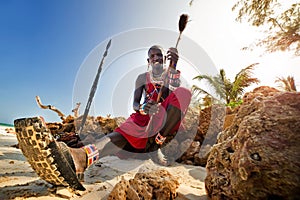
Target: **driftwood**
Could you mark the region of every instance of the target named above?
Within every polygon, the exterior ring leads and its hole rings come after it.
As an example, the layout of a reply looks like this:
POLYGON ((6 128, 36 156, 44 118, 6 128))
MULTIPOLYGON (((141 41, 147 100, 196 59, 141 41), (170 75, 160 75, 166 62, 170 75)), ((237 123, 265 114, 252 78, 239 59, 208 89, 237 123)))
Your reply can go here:
POLYGON ((78 111, 81 104, 80 102, 78 103, 76 103, 76 107, 71 111, 74 113, 74 117, 77 118, 79 115, 79 111, 78 111))
POLYGON ((57 113, 63 121, 66 119, 64 114, 59 110, 55 107, 51 105, 43 105, 41 101, 39 96, 36 96, 36 100, 38 105, 39 105, 40 108, 45 109, 49 109, 57 113))

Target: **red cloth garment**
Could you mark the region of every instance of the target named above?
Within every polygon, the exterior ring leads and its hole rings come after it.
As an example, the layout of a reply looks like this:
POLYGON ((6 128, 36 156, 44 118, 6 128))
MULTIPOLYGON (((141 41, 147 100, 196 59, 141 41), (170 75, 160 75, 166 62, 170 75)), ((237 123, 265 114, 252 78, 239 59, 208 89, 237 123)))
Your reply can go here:
MULTIPOLYGON (((150 137, 157 133, 164 126, 164 122, 166 118, 166 111, 169 105, 176 107, 182 111, 185 114, 190 102, 191 98, 191 93, 187 88, 179 87, 173 91, 167 98, 162 101, 159 113, 153 116, 153 121, 151 129, 151 133, 146 132, 147 130, 147 126, 150 120, 150 115, 143 115, 138 112, 131 114, 129 118, 125 122, 115 129, 115 131, 123 135, 126 139, 131 145, 133 147, 137 149, 145 149, 149 137, 150 137)), ((146 101, 151 99, 156 101, 159 92, 155 86, 155 83, 152 83, 150 79, 150 73, 148 72, 146 78, 146 101)), ((175 133, 179 128, 182 120, 180 120, 172 130, 172 133, 175 133)))

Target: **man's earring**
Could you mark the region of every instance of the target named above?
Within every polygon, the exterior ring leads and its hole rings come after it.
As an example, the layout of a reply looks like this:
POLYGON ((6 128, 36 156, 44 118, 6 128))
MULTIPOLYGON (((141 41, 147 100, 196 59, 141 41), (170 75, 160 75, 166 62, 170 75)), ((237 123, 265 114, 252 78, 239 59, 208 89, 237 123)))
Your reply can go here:
POLYGON ((147 71, 149 71, 149 68, 150 64, 148 63, 147 67, 147 71))

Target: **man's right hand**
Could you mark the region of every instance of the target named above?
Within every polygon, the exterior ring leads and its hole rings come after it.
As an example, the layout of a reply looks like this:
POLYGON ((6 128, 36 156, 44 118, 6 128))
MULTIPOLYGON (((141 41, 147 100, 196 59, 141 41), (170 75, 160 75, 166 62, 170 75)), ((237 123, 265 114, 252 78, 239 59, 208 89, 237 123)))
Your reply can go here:
POLYGON ((166 57, 167 55, 167 60, 170 60, 170 65, 169 67, 176 69, 176 66, 179 58, 178 51, 176 48, 172 47, 168 49, 167 53, 166 57))
POLYGON ((148 114, 153 115, 159 112, 159 105, 156 101, 152 100, 149 100, 144 107, 144 112, 148 114))

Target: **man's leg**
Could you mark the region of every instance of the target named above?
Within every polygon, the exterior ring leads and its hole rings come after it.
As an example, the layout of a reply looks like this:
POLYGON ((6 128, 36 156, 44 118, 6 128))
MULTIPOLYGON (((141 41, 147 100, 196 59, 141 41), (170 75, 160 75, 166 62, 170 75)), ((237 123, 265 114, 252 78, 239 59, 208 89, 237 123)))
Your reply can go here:
POLYGON ((105 136, 95 143, 95 145, 97 148, 99 152, 99 158, 102 158, 109 155, 114 155, 120 151, 122 149, 123 149, 128 142, 120 133, 116 132, 111 132, 113 133, 110 133, 106 136, 105 136))
MULTIPOLYGON (((170 105, 169 105, 167 109, 166 116, 167 114, 166 118, 165 123, 163 127, 159 132, 160 135, 164 137, 166 137, 169 135, 173 134, 174 128, 181 120, 183 116, 183 114, 181 111, 181 110, 174 106, 170 105)), ((154 160, 160 164, 164 165, 168 165, 167 159, 166 158, 162 153, 160 149, 161 145, 156 143, 154 140, 154 143, 151 145, 150 150, 153 153, 149 153, 153 156, 151 156, 154 160)))
POLYGON ((179 88, 175 90, 165 99, 166 100, 162 103, 163 105, 166 109, 165 117, 163 126, 162 127, 157 134, 155 141, 152 148, 151 147, 151 151, 155 151, 154 156, 160 164, 167 165, 165 156, 162 153, 160 149, 161 146, 164 142, 164 138, 169 135, 171 135, 178 130, 180 123, 184 117, 185 114, 188 108, 191 98, 191 92, 188 90, 184 88, 179 88), (159 144, 155 143, 158 142, 159 144))
MULTIPOLYGON (((99 153, 99 159, 109 155, 114 155, 122 149, 125 148, 123 147, 127 144, 127 140, 119 133, 117 132, 113 132, 103 137, 98 141, 96 141, 94 145, 95 145, 99 153)), ((88 156, 84 148, 70 148, 71 155, 72 155, 76 170, 76 174, 77 174, 79 179, 83 181, 83 174, 85 170, 88 166, 88 156)))
POLYGON ((180 122, 183 117, 183 112, 182 114, 181 110, 174 106, 170 105, 169 105, 167 109, 167 117, 165 123, 165 124, 162 129, 161 128, 160 134, 165 137, 171 134, 172 129, 180 122))

